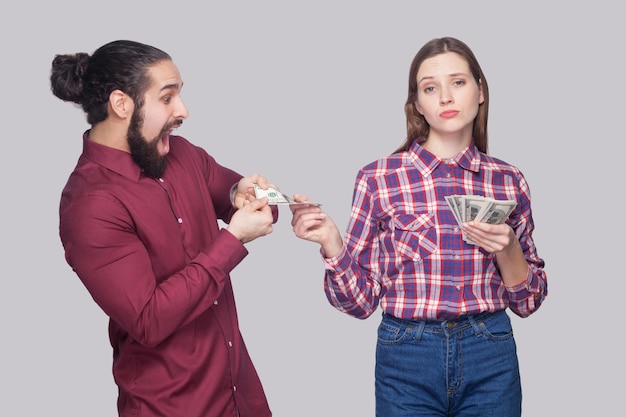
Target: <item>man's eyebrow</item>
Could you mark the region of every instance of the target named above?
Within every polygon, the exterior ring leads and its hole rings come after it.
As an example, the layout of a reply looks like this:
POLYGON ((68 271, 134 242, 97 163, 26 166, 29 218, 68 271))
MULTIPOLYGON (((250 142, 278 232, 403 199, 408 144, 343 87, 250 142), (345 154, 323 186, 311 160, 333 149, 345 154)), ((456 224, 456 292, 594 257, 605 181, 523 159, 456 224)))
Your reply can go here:
POLYGON ((163 86, 160 90, 161 91, 167 90, 169 89, 173 89, 177 90, 181 89, 183 84, 173 83, 171 84, 167 84, 163 86))

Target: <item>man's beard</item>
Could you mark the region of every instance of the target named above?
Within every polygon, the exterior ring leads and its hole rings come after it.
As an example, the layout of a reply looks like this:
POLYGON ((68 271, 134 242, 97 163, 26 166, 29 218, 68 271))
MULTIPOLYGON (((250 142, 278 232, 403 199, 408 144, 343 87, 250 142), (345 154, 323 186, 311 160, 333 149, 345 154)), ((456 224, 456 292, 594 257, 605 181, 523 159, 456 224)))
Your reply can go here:
POLYGON ((146 176, 153 178, 157 178, 162 177, 165 171, 167 163, 166 155, 160 155, 158 148, 158 143, 162 135, 175 126, 180 124, 180 121, 174 122, 164 126, 158 136, 149 141, 141 134, 141 128, 143 124, 143 116, 140 109, 136 109, 131 119, 130 125, 128 129, 127 138, 132 158, 138 165, 146 176))

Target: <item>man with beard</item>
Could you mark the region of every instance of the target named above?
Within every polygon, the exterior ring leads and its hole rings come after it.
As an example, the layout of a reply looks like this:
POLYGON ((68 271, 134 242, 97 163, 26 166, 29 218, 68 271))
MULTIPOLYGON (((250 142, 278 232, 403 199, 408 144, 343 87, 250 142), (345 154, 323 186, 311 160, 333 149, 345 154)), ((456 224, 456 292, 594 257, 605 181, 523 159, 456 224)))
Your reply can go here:
POLYGON ((131 41, 115 41, 102 46, 93 53, 62 54, 54 57, 50 77, 52 93, 60 99, 81 105, 91 126, 83 135, 83 152, 62 193, 60 204, 60 236, 67 260, 95 301, 109 317, 109 335, 113 350, 113 375, 119 389, 118 410, 120 416, 223 417, 270 417, 271 413, 262 386, 240 333, 232 287, 229 275, 248 253, 244 244, 270 233, 278 215, 276 207, 270 207, 266 198, 254 199, 254 183, 266 189, 271 185, 266 178, 257 174, 245 177, 219 164, 207 152, 172 132, 189 115, 180 95, 183 83, 178 70, 167 53, 151 46, 131 41), (218 219, 228 226, 219 229, 218 219))

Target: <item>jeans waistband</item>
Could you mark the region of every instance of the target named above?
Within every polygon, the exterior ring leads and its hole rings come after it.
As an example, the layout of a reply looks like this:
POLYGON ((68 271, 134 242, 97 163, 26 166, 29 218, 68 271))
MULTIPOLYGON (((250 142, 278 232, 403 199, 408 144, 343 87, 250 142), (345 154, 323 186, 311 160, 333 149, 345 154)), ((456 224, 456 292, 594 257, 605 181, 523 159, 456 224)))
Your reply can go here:
POLYGON ((496 312, 480 312, 482 313, 463 315, 456 318, 441 320, 419 319, 416 320, 410 319, 399 318, 387 313, 383 312, 383 316, 393 321, 409 326, 413 326, 440 327, 450 329, 455 328, 464 324, 468 325, 479 322, 500 314, 505 314, 504 309, 496 312))

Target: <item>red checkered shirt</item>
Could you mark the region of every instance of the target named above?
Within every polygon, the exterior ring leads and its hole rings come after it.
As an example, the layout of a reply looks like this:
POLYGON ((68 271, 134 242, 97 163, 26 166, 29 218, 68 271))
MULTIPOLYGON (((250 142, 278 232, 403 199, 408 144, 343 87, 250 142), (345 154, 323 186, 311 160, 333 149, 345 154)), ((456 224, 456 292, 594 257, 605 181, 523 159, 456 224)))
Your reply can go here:
POLYGON ((415 143, 409 150, 372 162, 361 169, 356 177, 350 218, 344 240, 344 248, 336 257, 324 259, 326 267, 324 288, 329 302, 337 309, 358 318, 367 318, 380 306, 383 311, 398 318, 440 320, 488 311, 493 312, 509 308, 521 318, 530 315, 540 306, 547 294, 547 283, 543 260, 538 255, 532 236, 533 224, 529 186, 520 170, 505 162, 480 152, 473 144, 453 158, 444 161, 415 143), (494 255, 464 241, 461 231, 444 197, 453 194, 479 195, 498 199, 515 200, 518 204, 507 220, 519 240, 529 266, 526 280, 513 287, 507 287, 501 279, 494 255))

